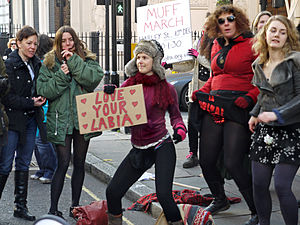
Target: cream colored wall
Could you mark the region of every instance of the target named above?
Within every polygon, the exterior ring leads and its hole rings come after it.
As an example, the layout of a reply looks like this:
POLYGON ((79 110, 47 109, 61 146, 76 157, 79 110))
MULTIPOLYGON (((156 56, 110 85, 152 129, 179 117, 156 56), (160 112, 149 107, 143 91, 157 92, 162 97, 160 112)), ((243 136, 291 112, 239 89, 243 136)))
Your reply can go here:
MULTIPOLYGON (((101 31, 105 31, 105 6, 103 5, 96 5, 96 1, 94 0, 84 0, 86 1, 78 0, 74 0, 70 1, 70 7, 71 13, 70 11, 71 19, 71 26, 74 27, 76 31, 80 32, 101 31)), ((117 16, 117 30, 120 31, 123 29, 123 17, 121 16, 117 16)), ((111 6, 110 8, 110 20, 109 22, 111 27, 111 6)))

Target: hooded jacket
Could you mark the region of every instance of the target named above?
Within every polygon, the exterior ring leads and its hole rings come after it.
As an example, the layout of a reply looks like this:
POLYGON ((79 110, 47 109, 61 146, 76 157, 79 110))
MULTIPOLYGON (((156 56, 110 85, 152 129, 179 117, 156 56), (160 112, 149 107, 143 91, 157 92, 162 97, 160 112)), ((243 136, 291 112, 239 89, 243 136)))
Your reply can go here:
POLYGON ((255 106, 250 113, 252 116, 257 117, 259 113, 264 112, 268 112, 273 111, 279 116, 279 120, 269 123, 269 125, 278 126, 284 126, 294 124, 300 122, 300 52, 291 52, 283 61, 276 66, 272 72, 269 82, 267 80, 263 71, 263 65, 259 64, 259 57, 253 64, 254 76, 252 82, 255 85, 259 88, 260 92, 258 97, 258 101, 255 106))
MULTIPOLYGON (((78 120, 75 96, 88 93, 93 92, 100 82, 103 76, 103 70, 95 60, 96 58, 94 54, 87 50, 85 51, 86 57, 85 61, 75 53, 70 58, 67 62, 70 74, 66 74, 60 69, 62 63, 56 58, 54 50, 53 50, 46 54, 40 72, 39 78, 37 82, 37 92, 48 99, 49 105, 47 115, 47 133, 49 141, 55 144, 65 145, 65 138, 67 134, 72 134, 74 128, 79 130, 78 120)), ((85 140, 87 140, 93 136, 99 135, 101 133, 84 134, 85 140)))

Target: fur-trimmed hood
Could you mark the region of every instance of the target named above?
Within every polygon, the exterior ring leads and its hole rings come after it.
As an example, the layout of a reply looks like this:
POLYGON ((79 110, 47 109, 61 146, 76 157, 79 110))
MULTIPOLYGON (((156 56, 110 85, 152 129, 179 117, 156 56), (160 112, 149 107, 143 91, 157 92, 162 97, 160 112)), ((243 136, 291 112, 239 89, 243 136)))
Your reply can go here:
POLYGON ((159 76, 161 80, 165 80, 165 68, 161 65, 161 61, 164 56, 164 54, 163 50, 161 46, 157 41, 153 40, 141 40, 137 45, 134 51, 134 58, 128 62, 125 66, 125 71, 126 75, 130 76, 135 76, 135 75, 138 71, 138 69, 136 63, 136 58, 137 54, 142 53, 144 53, 148 55, 153 58, 153 62, 152 71, 159 76))
MULTIPOLYGON (((50 69, 52 69, 55 65, 55 61, 56 55, 55 57, 55 52, 56 51, 52 50, 46 54, 45 57, 44 61, 43 62, 46 67, 50 69)), ((89 50, 87 49, 84 50, 86 57, 87 58, 89 58, 93 60, 96 60, 96 55, 89 50)))

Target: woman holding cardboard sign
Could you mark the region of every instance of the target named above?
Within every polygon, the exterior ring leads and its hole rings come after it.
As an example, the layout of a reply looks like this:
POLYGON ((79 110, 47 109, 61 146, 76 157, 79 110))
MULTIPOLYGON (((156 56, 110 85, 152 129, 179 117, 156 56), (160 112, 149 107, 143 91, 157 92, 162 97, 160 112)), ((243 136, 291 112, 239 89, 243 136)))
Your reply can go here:
MULTIPOLYGON (((122 225, 122 211, 121 200, 127 191, 142 175, 145 171, 155 164, 156 189, 157 197, 170 224, 178 225, 183 224, 181 216, 176 204, 172 196, 172 185, 176 160, 176 154, 173 142, 177 143, 183 140, 186 135, 186 129, 181 116, 178 105, 176 92, 173 86, 166 82, 165 77, 165 70, 161 65, 161 60, 164 55, 163 49, 159 43, 154 40, 149 41, 141 40, 135 48, 135 57, 126 64, 125 71, 130 78, 123 83, 123 87, 139 84, 143 84, 143 89, 148 122, 144 124, 131 127, 131 137, 132 149, 120 165, 113 177, 107 188, 106 193, 108 208, 109 225, 122 225), (171 123, 174 130, 173 139, 166 128, 165 119, 165 114, 167 110, 170 115, 171 123)), ((106 86, 104 92, 109 93, 113 93, 113 86, 106 86)))
POLYGON ((51 185, 51 205, 49 213, 55 215, 62 217, 62 213, 58 209, 58 201, 62 191, 64 182, 64 178, 69 165, 71 154, 71 144, 73 140, 73 162, 74 168, 71 181, 72 193, 72 204, 70 208, 70 216, 72 216, 72 210, 74 206, 78 206, 84 179, 84 166, 86 155, 88 149, 90 136, 80 134, 79 129, 76 105, 75 96, 91 92, 97 87, 103 76, 103 72, 99 64, 95 61, 96 56, 88 50, 72 28, 67 26, 63 26, 56 33, 53 50, 46 54, 37 84, 37 90, 39 94, 45 97, 49 100, 49 106, 47 114, 47 128, 48 140, 56 145, 58 165, 53 177, 51 185))

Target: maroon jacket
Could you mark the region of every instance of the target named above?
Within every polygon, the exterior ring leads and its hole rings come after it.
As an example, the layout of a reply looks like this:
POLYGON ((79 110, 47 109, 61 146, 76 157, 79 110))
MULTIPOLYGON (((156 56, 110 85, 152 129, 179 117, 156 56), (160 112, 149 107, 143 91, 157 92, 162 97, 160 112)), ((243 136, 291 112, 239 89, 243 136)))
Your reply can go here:
MULTIPOLYGON (((168 132, 166 126, 165 115, 166 111, 161 109, 156 105, 152 105, 152 100, 154 97, 155 86, 143 86, 144 97, 145 103, 148 123, 144 124, 138 125, 131 127, 131 141, 133 145, 140 146, 145 146, 152 143, 156 142, 163 138, 168 132)), ((167 110, 169 114, 171 123, 173 129, 180 124, 184 125, 179 109, 177 98, 177 94, 174 87, 168 83, 172 97, 174 98, 174 104, 168 106, 167 110)), ((127 87, 127 82, 126 80, 122 85, 122 87, 127 87)))
POLYGON ((256 103, 259 90, 257 87, 253 86, 251 82, 253 77, 252 64, 256 58, 251 48, 252 46, 252 33, 246 33, 242 34, 235 38, 230 40, 229 45, 224 46, 225 41, 223 38, 219 38, 214 41, 211 52, 211 67, 213 75, 209 79, 205 84, 200 90, 201 91, 206 93, 210 93, 210 91, 226 90, 235 91, 245 91, 248 96, 252 98, 253 102, 256 103))

